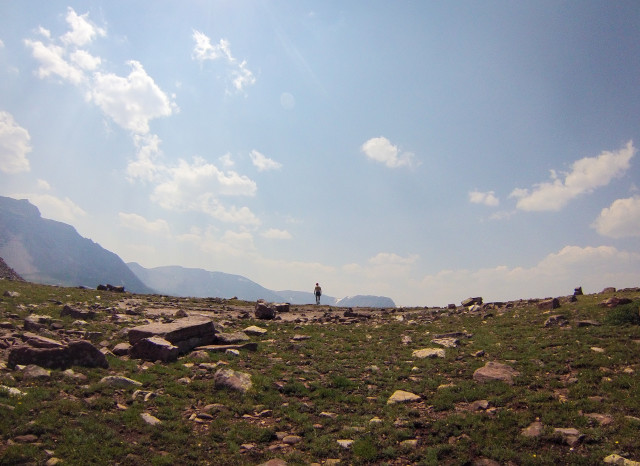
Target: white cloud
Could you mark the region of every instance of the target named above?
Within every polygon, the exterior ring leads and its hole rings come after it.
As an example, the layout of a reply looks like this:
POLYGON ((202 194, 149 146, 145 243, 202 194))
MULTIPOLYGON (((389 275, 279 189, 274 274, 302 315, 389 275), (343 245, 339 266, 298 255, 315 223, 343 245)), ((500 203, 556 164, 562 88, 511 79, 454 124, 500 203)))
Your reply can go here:
POLYGON ((96 36, 104 36, 106 32, 93 24, 88 19, 88 13, 83 15, 79 15, 69 6, 66 20, 71 29, 61 37, 61 40, 64 44, 78 46, 83 46, 93 41, 96 36))
POLYGON ((203 231, 197 228, 193 228, 189 233, 177 236, 177 240, 195 245, 202 253, 236 257, 246 257, 255 253, 255 247, 252 234, 246 231, 234 231, 228 230, 219 236, 217 229, 210 227, 203 231))
POLYGON ((281 164, 267 157, 256 150, 252 150, 250 154, 251 159, 254 166, 260 171, 264 171, 277 169, 281 168, 281 164))
POLYGON ((45 45, 42 41, 35 41, 27 39, 25 43, 32 51, 33 56, 40 64, 37 73, 38 77, 45 78, 52 75, 56 75, 76 85, 78 85, 84 81, 86 77, 82 70, 69 63, 65 58, 66 51, 63 47, 52 44, 45 45))
POLYGON ((527 211, 557 211, 563 208, 570 201, 580 195, 591 192, 596 188, 608 185, 615 178, 620 177, 630 168, 630 160, 637 151, 630 140, 625 147, 616 152, 603 151, 598 157, 587 157, 574 162, 571 171, 565 175, 564 181, 559 178, 555 171, 551 171, 551 181, 537 184, 532 190, 517 188, 509 195, 518 199, 517 208, 527 211))
POLYGON ((129 162, 126 172, 127 178, 131 181, 138 179, 145 181, 152 181, 158 178, 159 173, 166 171, 164 166, 155 162, 160 153, 160 145, 161 141, 157 135, 150 134, 144 135, 134 135, 134 140, 137 150, 137 156, 135 160, 129 162))
POLYGON ((631 237, 640 236, 640 197, 630 197, 632 198, 620 199, 613 202, 610 207, 603 209, 592 226, 600 235, 616 238, 631 237))
POLYGON ((414 154, 409 152, 400 153, 398 147, 391 144, 391 143, 386 137, 378 137, 367 140, 361 147, 361 151, 369 158, 377 162, 384 163, 387 167, 394 168, 405 166, 412 166, 414 163, 414 154))
POLYGON ((232 171, 225 173, 212 164, 208 163, 202 158, 196 157, 192 164, 180 159, 178 167, 166 168, 169 175, 167 179, 156 186, 152 195, 152 199, 165 209, 183 211, 197 211, 206 213, 222 221, 236 223, 258 225, 260 220, 246 207, 226 207, 219 200, 220 196, 254 196, 257 189, 255 182, 245 176, 232 171))
POLYGON ((209 37, 203 33, 194 30, 192 36, 195 42, 195 46, 193 52, 192 57, 201 62, 208 60, 216 60, 220 58, 226 58, 229 62, 234 60, 231 54, 229 42, 225 39, 220 39, 219 43, 215 45, 212 45, 209 37))
POLYGON ((45 191, 49 191, 51 188, 50 184, 45 180, 41 179, 38 179, 37 182, 37 187, 41 190, 45 191))
POLYGON ((238 63, 231 53, 229 40, 221 39, 216 45, 212 44, 208 36, 201 32, 194 30, 192 35, 195 45, 192 54, 192 58, 202 63, 207 60, 214 61, 222 58, 227 64, 231 66, 230 77, 233 88, 237 91, 243 91, 247 86, 255 84, 256 79, 252 72, 248 69, 246 59, 238 63))
POLYGON ((235 164, 230 153, 228 153, 218 158, 218 160, 220 160, 221 165, 226 168, 230 168, 234 166, 235 164))
POLYGON ((43 217, 71 224, 75 222, 81 217, 85 216, 86 212, 71 200, 68 197, 61 199, 49 194, 32 194, 15 194, 11 196, 18 199, 23 198, 27 198, 30 202, 38 207, 43 217))
POLYGON ((0 170, 10 174, 29 171, 30 166, 27 154, 32 150, 30 144, 30 136, 27 130, 16 123, 12 115, 5 111, 0 111, 0 170))
POLYGON ((416 262, 419 256, 417 255, 410 255, 407 257, 403 257, 394 253, 382 253, 382 252, 369 259, 369 263, 373 265, 381 266, 394 265, 410 265, 416 262))
POLYGON ((262 236, 269 239, 287 240, 292 238, 292 236, 288 231, 271 228, 262 233, 262 236))
POLYGON ((457 303, 470 296, 483 296, 488 301, 554 296, 570 295, 575 287, 582 286, 585 292, 598 292, 606 286, 626 287, 637 286, 637 278, 640 267, 640 254, 623 251, 608 246, 590 247, 566 246, 558 252, 550 254, 544 258, 536 265, 530 268, 501 266, 476 270, 444 270, 432 275, 427 275, 423 279, 412 284, 420 295, 428 298, 431 304, 457 303), (460 296, 460 290, 465 290, 466 296, 460 296))
POLYGON ((95 70, 101 63, 101 58, 92 56, 91 54, 84 50, 77 50, 70 55, 71 61, 76 64, 80 68, 88 71, 95 70))
POLYGON ((167 95, 161 90, 139 62, 132 60, 128 62, 132 69, 131 73, 126 78, 110 73, 96 72, 92 88, 87 94, 87 98, 95 103, 120 126, 137 134, 145 134, 149 132, 149 121, 154 118, 172 115, 175 106, 167 95))
POLYGON ((495 195, 494 191, 485 192, 473 191, 469 193, 469 199, 471 203, 482 204, 488 206, 499 206, 499 199, 495 195))
POLYGON ((162 219, 158 219, 154 221, 150 221, 143 217, 137 214, 120 212, 118 215, 122 225, 133 230, 142 232, 147 234, 169 236, 170 234, 170 229, 168 223, 162 219))

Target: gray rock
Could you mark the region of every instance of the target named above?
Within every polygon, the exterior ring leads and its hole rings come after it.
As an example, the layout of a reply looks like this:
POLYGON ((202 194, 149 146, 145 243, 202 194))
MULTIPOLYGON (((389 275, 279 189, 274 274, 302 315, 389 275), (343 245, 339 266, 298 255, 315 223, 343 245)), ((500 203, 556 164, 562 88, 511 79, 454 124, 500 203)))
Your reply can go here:
POLYGON ((177 360, 180 352, 180 349, 169 341, 159 336, 153 336, 139 340, 129 348, 129 357, 136 359, 141 359, 149 361, 155 361, 159 360, 165 362, 169 362, 177 360))
POLYGON ((142 386, 142 383, 132 379, 122 376, 106 376, 101 379, 100 383, 111 386, 116 387, 125 387, 142 386))
POLYGON ((218 388, 226 388, 244 393, 248 391, 252 388, 251 375, 247 373, 240 372, 225 368, 226 369, 219 369, 214 375, 214 385, 218 388))
POLYGON ((275 319, 276 315, 276 308, 273 306, 271 306, 264 302, 258 301, 256 305, 254 314, 256 318, 263 320, 271 320, 275 319))
POLYGON ((482 305, 483 303, 483 298, 481 297, 471 297, 466 299, 461 302, 462 306, 467 307, 469 307, 473 305, 482 305))
POLYGON ((568 319, 565 316, 561 315, 552 315, 554 316, 549 316, 546 320, 543 327, 547 328, 556 326, 559 327, 567 326, 569 323, 568 319))
POLYGON ((525 436, 526 437, 538 437, 542 434, 543 430, 543 424, 539 421, 535 421, 527 427, 525 428, 521 431, 521 435, 525 436))
POLYGON ((131 347, 131 344, 125 342, 121 342, 116 345, 112 350, 113 354, 117 355, 118 356, 124 356, 128 354, 131 347))
POLYGON ((162 421, 157 418, 149 413, 144 412, 146 413, 141 413, 140 415, 144 422, 150 425, 154 426, 158 425, 162 423, 162 421))
POLYGON ((180 353, 184 353, 198 346, 206 345, 215 343, 217 333, 212 320, 206 317, 198 316, 192 316, 169 323, 154 323, 136 327, 129 330, 128 335, 130 344, 134 345, 140 340, 151 337, 161 337, 179 348, 180 353))
POLYGON ((218 333, 216 336, 216 344, 235 344, 250 341, 250 338, 243 332, 235 332, 233 333, 218 333))
POLYGON ((429 358, 445 358, 445 350, 442 348, 423 348, 425 349, 420 349, 413 351, 412 356, 420 359, 429 358))
POLYGON ((17 365, 25 365, 34 364, 45 368, 54 369, 65 369, 74 366, 109 368, 109 365, 105 355, 88 341, 81 340, 64 344, 54 347, 43 348, 24 345, 11 348, 7 363, 8 367, 13 368, 17 365))
POLYGON ((520 375, 519 372, 507 365, 491 361, 484 364, 486 365, 475 370, 473 374, 473 379, 478 382, 487 382, 496 380, 504 382, 508 384, 513 384, 513 377, 520 375))
POLYGON ((28 364, 22 371, 24 378, 29 379, 45 379, 50 378, 51 374, 50 371, 39 366, 32 364, 28 364))
POLYGON ((63 317, 66 316, 70 316, 77 319, 90 319, 95 318, 97 312, 90 310, 82 310, 73 308, 69 305, 65 305, 59 314, 63 317))
POLYGON ((387 404, 392 404, 409 402, 422 400, 420 396, 406 391, 400 390, 396 390, 390 397, 387 402, 387 404))
POLYGON ((553 298, 551 299, 544 300, 540 302, 539 302, 537 306, 539 310, 552 310, 557 308, 560 307, 560 302, 557 298, 553 298))

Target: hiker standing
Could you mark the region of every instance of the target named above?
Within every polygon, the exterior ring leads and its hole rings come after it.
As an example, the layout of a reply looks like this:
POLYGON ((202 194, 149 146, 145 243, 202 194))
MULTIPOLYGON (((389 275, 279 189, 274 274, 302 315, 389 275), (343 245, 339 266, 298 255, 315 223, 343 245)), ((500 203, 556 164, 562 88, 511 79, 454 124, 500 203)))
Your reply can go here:
POLYGON ((322 292, 321 288, 317 282, 314 289, 315 299, 316 297, 316 303, 317 305, 320 304, 320 299, 322 292))

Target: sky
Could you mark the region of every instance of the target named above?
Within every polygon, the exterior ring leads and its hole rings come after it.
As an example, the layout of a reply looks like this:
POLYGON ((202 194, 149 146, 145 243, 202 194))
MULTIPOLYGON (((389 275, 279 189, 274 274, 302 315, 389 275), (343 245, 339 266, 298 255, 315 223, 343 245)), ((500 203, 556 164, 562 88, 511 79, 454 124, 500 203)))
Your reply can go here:
POLYGON ((162 0, 0 1, 0 195, 31 200, 44 217, 64 222, 126 261, 150 268, 172 264, 242 275, 270 289, 311 291, 318 281, 326 294, 337 298, 361 294, 389 296, 400 306, 440 306, 481 295, 486 302, 568 295, 581 285, 585 293, 640 285, 640 10, 637 1, 404 1, 162 0))

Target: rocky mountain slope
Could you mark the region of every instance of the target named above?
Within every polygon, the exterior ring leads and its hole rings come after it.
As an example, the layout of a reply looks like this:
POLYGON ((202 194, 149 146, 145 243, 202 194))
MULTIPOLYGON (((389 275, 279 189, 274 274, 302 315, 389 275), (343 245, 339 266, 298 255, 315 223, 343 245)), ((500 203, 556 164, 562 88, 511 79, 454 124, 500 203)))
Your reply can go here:
POLYGON ((81 237, 73 227, 64 223, 42 218, 38 209, 26 200, 18 200, 0 196, 0 255, 10 267, 26 280, 39 283, 73 286, 83 285, 90 287, 108 283, 124 287, 129 291, 141 293, 150 293, 154 291, 140 281, 117 255, 103 248, 89 239, 81 237))

